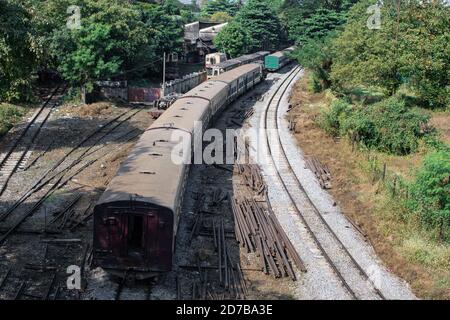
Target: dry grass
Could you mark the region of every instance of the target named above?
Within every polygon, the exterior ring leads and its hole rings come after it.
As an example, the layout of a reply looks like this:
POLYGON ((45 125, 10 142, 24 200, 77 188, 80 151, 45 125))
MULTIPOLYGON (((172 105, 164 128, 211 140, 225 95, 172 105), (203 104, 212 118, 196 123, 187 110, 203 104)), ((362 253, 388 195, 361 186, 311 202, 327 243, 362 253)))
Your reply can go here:
POLYGON ((61 108, 60 112, 72 116, 83 118, 90 118, 107 117, 111 115, 112 109, 116 106, 110 102, 98 102, 100 103, 95 103, 87 105, 73 106, 75 105, 68 104, 61 108))
POLYGON ((448 110, 434 113, 430 122, 432 126, 436 128, 440 134, 440 137, 445 143, 450 144, 450 107, 448 110))
MULTIPOLYGON (((365 153, 354 151, 348 142, 344 139, 336 139, 327 135, 315 124, 315 120, 320 111, 320 107, 329 103, 333 98, 329 92, 315 94, 308 91, 308 75, 297 83, 291 98, 291 102, 294 107, 290 116, 296 120, 296 137, 299 144, 306 155, 314 155, 329 166, 332 173, 332 181, 333 187, 330 191, 344 213, 359 226, 367 235, 379 256, 392 271, 410 283, 416 295, 422 298, 441 299, 450 299, 450 246, 436 243, 415 227, 414 221, 401 219, 404 209, 398 200, 391 197, 382 185, 373 182, 367 168, 367 157, 365 153)), ((424 154, 424 150, 416 154, 404 157, 384 155, 380 153, 376 153, 379 162, 387 164, 389 170, 401 175, 406 179, 410 179, 412 171, 419 166, 424 154)), ((450 139, 449 130, 450 117, 448 113, 437 113, 433 118, 432 124, 439 130, 444 139, 450 139)))

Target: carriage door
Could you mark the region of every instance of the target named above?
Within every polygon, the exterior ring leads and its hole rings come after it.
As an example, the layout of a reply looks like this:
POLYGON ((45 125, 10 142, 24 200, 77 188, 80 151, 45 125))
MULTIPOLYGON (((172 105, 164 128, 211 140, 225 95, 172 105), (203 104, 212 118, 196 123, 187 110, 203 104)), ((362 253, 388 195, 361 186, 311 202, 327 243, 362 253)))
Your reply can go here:
MULTIPOLYGON (((101 230, 105 230, 106 231, 108 242, 107 240, 108 251, 112 253, 115 256, 119 256, 123 255, 125 251, 123 238, 125 233, 124 218, 122 214, 116 213, 117 214, 108 215, 103 217, 101 230)), ((100 238, 103 238, 104 236, 103 232, 100 232, 100 238)))
POLYGON ((157 258, 158 252, 158 215, 152 213, 145 216, 144 222, 145 234, 145 238, 144 240, 146 245, 145 254, 145 259, 149 264, 157 258))
POLYGON ((173 221, 167 221, 168 217, 161 213, 158 214, 152 213, 145 216, 144 225, 145 223, 145 242, 146 246, 145 253, 145 258, 146 262, 156 269, 163 270, 170 269, 172 264, 172 254, 173 232, 173 221))
POLYGON ((145 239, 144 235, 145 225, 145 216, 141 215, 129 214, 128 217, 127 248, 128 252, 128 256, 132 258, 136 258, 138 260, 142 260, 144 257, 145 239))

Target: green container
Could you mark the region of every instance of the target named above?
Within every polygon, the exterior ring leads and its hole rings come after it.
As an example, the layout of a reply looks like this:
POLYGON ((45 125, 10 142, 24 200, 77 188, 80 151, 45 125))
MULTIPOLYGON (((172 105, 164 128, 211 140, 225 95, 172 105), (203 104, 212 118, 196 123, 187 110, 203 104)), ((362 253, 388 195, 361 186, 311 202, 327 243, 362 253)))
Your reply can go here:
POLYGON ((265 57, 265 68, 270 71, 273 70, 278 70, 280 67, 280 57, 277 55, 273 54, 265 57))

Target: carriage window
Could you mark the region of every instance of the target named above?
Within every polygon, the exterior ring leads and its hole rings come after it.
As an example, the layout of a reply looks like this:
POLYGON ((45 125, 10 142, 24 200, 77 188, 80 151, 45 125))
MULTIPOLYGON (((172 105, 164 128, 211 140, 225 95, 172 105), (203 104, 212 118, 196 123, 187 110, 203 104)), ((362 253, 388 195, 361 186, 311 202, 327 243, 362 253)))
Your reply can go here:
POLYGON ((133 251, 141 250, 143 247, 143 217, 141 216, 135 216, 131 215, 129 216, 128 229, 128 249, 132 251, 135 250, 133 251))

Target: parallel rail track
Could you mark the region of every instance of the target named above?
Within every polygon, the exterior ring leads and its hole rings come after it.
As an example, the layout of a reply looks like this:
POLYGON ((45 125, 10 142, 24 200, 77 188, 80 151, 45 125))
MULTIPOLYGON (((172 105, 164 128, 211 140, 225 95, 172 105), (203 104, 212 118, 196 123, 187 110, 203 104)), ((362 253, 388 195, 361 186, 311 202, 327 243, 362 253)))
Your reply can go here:
POLYGON ((0 196, 4 193, 12 176, 18 169, 23 168, 31 155, 31 149, 35 142, 42 128, 45 124, 54 108, 58 105, 59 100, 66 90, 68 85, 64 84, 61 84, 54 89, 50 96, 38 110, 34 114, 21 133, 6 152, 0 162, 0 196))
MULTIPOLYGON (((99 151, 109 144, 105 142, 103 145, 97 146, 105 137, 144 109, 135 109, 123 113, 111 120, 99 129, 95 130, 74 147, 63 157, 58 161, 37 180, 35 184, 26 191, 16 202, 0 215, 0 222, 3 221, 19 208, 22 204, 34 194, 49 186, 43 195, 38 198, 35 204, 20 217, 4 234, 0 235, 0 246, 4 244, 8 237, 16 231, 29 217, 33 215, 48 198, 56 191, 64 186, 73 178, 85 169, 108 154, 105 154, 82 164, 87 157, 99 151), (70 156, 84 146, 88 141, 92 144, 74 158, 68 165, 63 166, 70 156)), ((136 133, 133 138, 137 136, 136 133)))
POLYGON ((355 299, 360 299, 368 296, 373 298, 386 299, 378 289, 374 287, 368 275, 355 259, 324 218, 322 214, 311 199, 305 190, 299 178, 296 174, 288 157, 286 151, 285 146, 279 132, 278 121, 278 112, 281 101, 285 95, 290 85, 301 70, 300 67, 296 67, 280 84, 269 100, 263 115, 265 134, 265 140, 267 144, 267 150, 270 157, 270 161, 277 178, 282 188, 290 200, 293 208, 301 220, 316 245, 334 273, 338 278, 351 297, 355 299), (270 139, 267 133, 267 129, 274 129, 277 134, 275 139, 270 139), (277 155, 273 154, 276 146, 280 152, 277 155))

